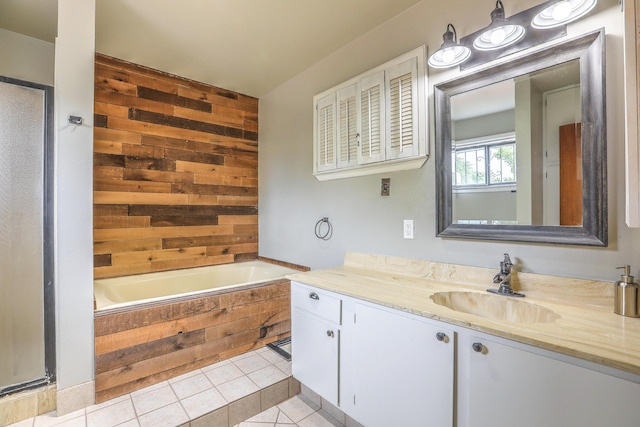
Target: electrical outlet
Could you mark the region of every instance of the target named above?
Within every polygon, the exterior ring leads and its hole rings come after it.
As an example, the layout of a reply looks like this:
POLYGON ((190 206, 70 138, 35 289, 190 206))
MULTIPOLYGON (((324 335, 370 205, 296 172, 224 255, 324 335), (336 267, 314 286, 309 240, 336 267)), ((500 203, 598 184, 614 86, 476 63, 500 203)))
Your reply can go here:
POLYGON ((390 178, 382 178, 381 185, 381 196, 389 196, 390 194, 390 178))
POLYGON ((414 220, 404 220, 403 237, 406 239, 413 239, 414 237, 414 220))

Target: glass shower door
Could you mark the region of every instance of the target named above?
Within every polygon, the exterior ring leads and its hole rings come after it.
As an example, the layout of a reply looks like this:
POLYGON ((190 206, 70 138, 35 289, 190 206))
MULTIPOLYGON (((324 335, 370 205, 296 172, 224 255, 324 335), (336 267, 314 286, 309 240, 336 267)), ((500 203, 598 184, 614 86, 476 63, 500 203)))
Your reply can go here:
POLYGON ((51 113, 51 88, 0 77, 0 395, 47 383, 52 379, 53 346, 55 341, 53 334, 53 293, 51 240, 50 189, 50 133, 47 126, 51 113))

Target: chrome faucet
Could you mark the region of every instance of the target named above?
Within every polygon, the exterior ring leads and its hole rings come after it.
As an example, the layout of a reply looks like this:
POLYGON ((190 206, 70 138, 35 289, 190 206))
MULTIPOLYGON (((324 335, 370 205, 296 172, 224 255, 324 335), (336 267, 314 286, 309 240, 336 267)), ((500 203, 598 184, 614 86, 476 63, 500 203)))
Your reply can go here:
POLYGON ((514 265, 511 261, 508 253, 504 253, 504 260, 500 262, 500 272, 494 276, 493 283, 499 283, 499 289, 488 289, 487 291, 489 292, 507 296, 524 297, 524 294, 514 292, 511 285, 512 271, 514 265))

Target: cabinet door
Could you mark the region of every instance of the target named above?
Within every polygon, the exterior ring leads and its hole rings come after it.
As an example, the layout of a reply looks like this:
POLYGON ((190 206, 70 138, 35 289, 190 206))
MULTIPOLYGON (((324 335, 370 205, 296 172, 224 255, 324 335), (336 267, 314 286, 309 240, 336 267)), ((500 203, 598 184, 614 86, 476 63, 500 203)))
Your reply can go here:
POLYGON ((337 139, 338 168, 357 166, 358 162, 358 132, 357 123, 358 117, 356 104, 357 92, 357 85, 354 84, 338 91, 338 98, 337 102, 338 114, 338 130, 337 139))
POLYGON ((314 145, 316 164, 315 163, 316 171, 323 171, 336 169, 336 99, 335 92, 317 101, 314 112, 315 116, 314 125, 314 145))
POLYGON ((338 406, 338 374, 339 330, 334 324, 320 319, 294 306, 292 313, 292 373, 294 377, 334 405, 338 406))
POLYGON ((419 154, 418 136, 419 132, 418 123, 418 88, 417 79, 418 69, 417 58, 413 58, 391 68, 386 72, 385 85, 387 96, 386 109, 387 107, 386 160, 414 156, 419 154))
POLYGON ((477 336, 459 336, 459 371, 458 393, 459 425, 473 427, 565 427, 569 426, 594 427, 610 426, 629 427, 640 425, 640 385, 632 382, 556 359, 477 336))
POLYGON ((384 144, 385 130, 385 107, 384 72, 382 71, 369 76, 362 78, 359 83, 359 97, 358 101, 359 109, 359 163, 363 164, 381 161, 384 160, 385 152, 384 144))
MULTIPOLYGON (((342 399, 350 416, 368 427, 411 426, 436 426, 441 427, 453 425, 454 347, 454 333, 450 330, 434 326, 417 317, 398 311, 356 303, 354 323, 344 337, 351 354, 349 359, 345 351, 341 373, 341 381, 346 382, 344 390, 351 389, 353 396, 344 395, 342 399)), ((348 319, 344 318, 343 323, 346 330, 348 319)))

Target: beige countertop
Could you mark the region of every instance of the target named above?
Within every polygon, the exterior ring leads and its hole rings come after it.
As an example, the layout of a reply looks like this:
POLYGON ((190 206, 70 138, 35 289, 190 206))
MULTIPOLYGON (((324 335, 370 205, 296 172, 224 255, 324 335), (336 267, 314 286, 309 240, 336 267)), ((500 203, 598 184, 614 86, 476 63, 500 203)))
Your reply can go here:
MULTIPOLYGON (((613 310, 613 283, 524 273, 517 273, 517 263, 512 283, 516 291, 526 293, 526 297, 518 300, 544 307, 556 313, 559 317, 549 323, 533 322, 526 318, 515 321, 498 320, 453 310, 445 306, 436 304, 430 297, 437 292, 464 291, 486 294, 486 288, 498 287, 490 281, 498 270, 382 256, 347 253, 342 267, 289 275, 290 279, 327 290, 430 318, 576 357, 640 375, 640 318, 630 318, 615 314, 613 310)), ((500 299, 513 297, 495 296, 500 299)))

